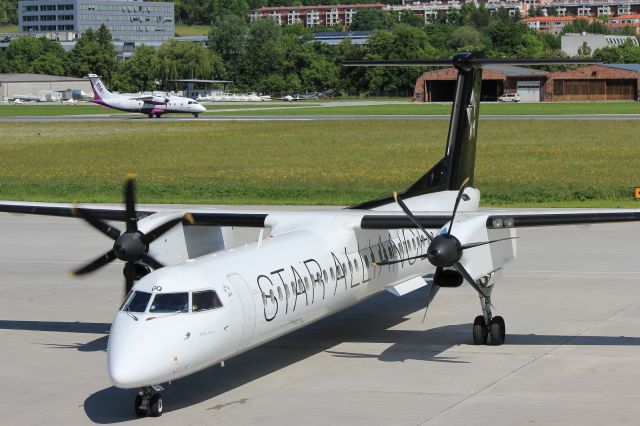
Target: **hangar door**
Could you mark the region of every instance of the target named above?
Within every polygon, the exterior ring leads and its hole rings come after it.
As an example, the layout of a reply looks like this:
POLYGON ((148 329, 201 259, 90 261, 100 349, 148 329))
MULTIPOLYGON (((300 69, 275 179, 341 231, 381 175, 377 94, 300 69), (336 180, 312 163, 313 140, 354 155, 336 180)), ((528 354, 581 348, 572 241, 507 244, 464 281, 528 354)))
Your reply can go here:
POLYGON ((540 81, 517 81, 517 92, 522 102, 540 102, 540 81))

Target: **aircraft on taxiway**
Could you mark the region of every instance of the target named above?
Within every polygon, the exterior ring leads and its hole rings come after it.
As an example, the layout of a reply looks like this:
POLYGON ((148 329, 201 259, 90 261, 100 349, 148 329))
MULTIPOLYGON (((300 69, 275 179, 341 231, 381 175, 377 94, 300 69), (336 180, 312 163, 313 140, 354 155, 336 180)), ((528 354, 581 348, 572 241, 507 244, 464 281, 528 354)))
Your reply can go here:
POLYGON ((115 260, 123 260, 127 295, 113 322, 108 341, 108 373, 113 384, 120 388, 139 388, 134 405, 137 416, 160 416, 163 409, 160 385, 197 372, 355 304, 376 293, 387 290, 399 297, 419 288, 427 287, 427 308, 440 288, 454 288, 466 283, 479 295, 481 314, 476 317, 470 330, 475 344, 501 345, 506 341, 505 321, 492 313, 491 294, 505 264, 516 256, 516 228, 521 227, 640 221, 640 209, 551 211, 522 212, 511 210, 495 213, 479 211, 480 191, 470 186, 473 182, 482 71, 485 64, 549 64, 586 62, 566 60, 532 60, 483 59, 470 54, 457 54, 452 61, 423 61, 352 63, 347 65, 374 65, 451 66, 458 69, 457 85, 444 157, 404 192, 343 209, 312 211, 248 211, 206 208, 184 211, 173 209, 136 209, 134 179, 127 179, 124 190, 125 209, 43 203, 0 202, 0 212, 80 217, 115 242, 102 256, 73 272, 77 275, 87 274, 115 260), (233 249, 232 227, 259 227, 264 229, 255 242, 233 249), (105 221, 123 221, 127 226, 122 232, 105 221))
POLYGON ((141 95, 122 95, 111 93, 96 74, 89 74, 90 83, 94 93, 94 97, 91 102, 110 108, 116 109, 129 112, 136 112, 147 114, 150 118, 154 117, 158 118, 167 113, 188 113, 196 117, 201 113, 206 111, 206 108, 196 101, 189 98, 173 96, 141 95))

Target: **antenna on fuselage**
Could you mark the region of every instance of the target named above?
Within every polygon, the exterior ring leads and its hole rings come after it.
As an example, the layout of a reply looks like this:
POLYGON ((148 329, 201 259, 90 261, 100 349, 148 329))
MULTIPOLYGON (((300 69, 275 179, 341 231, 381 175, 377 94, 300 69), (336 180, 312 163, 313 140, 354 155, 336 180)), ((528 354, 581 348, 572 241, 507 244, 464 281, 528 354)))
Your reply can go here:
MULTIPOLYGON (((457 76, 446 148, 444 157, 406 190, 399 194, 402 200, 428 193, 449 190, 457 190, 468 177, 468 185, 473 185, 475 166, 477 131, 481 93, 482 73, 484 65, 558 65, 581 64, 596 64, 602 62, 597 60, 571 59, 489 59, 469 52, 456 54, 452 59, 440 60, 389 60, 355 61, 344 62, 343 66, 359 66, 376 67, 380 66, 401 67, 442 67, 453 66, 457 71, 457 76)), ((392 196, 369 201, 350 207, 354 209, 370 209, 395 202, 392 196)))

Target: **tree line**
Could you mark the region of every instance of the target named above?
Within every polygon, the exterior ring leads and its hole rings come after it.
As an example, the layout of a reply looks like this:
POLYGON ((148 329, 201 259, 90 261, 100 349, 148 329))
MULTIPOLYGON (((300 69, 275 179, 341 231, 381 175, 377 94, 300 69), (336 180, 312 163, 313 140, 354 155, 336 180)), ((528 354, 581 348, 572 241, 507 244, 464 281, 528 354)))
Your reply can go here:
MULTIPOLYGON (((0 51, 0 72, 37 73, 83 77, 91 72, 101 75, 107 84, 116 90, 128 92, 177 88, 170 80, 186 78, 232 80, 237 91, 255 91, 274 94, 329 91, 339 94, 411 95, 415 80, 425 69, 420 67, 398 68, 352 68, 340 66, 344 61, 370 59, 429 59, 448 58, 459 51, 472 51, 491 57, 537 58, 560 57, 560 38, 550 34, 534 32, 505 10, 492 13, 482 7, 466 4, 460 10, 448 10, 428 25, 412 14, 391 15, 382 11, 362 11, 356 14, 353 27, 374 30, 367 45, 355 45, 346 40, 335 47, 313 41, 314 30, 298 25, 280 27, 269 19, 247 22, 245 18, 229 13, 216 18, 212 24, 207 47, 199 43, 168 41, 158 49, 145 46, 136 49, 131 58, 123 62, 117 61, 110 33, 104 25, 97 31, 89 30, 82 34, 74 48, 66 54, 58 43, 43 38, 23 37, 12 41, 7 49, 0 51)), ((630 44, 597 50, 593 55, 608 62, 640 62, 640 47, 630 44)))

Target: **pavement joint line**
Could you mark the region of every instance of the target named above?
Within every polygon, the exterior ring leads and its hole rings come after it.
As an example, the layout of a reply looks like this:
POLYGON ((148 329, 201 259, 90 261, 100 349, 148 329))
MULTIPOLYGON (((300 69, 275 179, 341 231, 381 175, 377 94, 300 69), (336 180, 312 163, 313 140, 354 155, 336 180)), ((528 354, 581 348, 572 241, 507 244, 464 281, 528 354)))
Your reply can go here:
MULTIPOLYGON (((266 395, 270 395, 276 390, 283 389, 303 380, 310 378, 316 372, 314 371, 273 388, 269 388, 251 397, 247 398, 245 402, 241 404, 231 404, 225 405, 219 409, 214 409, 215 406, 206 408, 204 410, 213 412, 215 416, 222 413, 222 411, 228 412, 228 411, 240 408, 246 404, 260 399, 266 395)), ((242 387, 256 380, 261 380, 266 377, 277 372, 278 371, 273 372, 262 376, 250 382, 249 382, 225 392, 225 394, 231 392, 236 391, 242 387)), ((325 353, 322 351, 291 364, 287 365, 284 369, 293 366, 305 360, 314 356, 317 356, 321 353, 325 353)), ((215 398, 222 396, 218 395, 215 398)))
POLYGON ((610 320, 629 309, 640 303, 640 299, 638 299, 616 311, 603 320, 597 321, 580 332, 532 359, 514 370, 502 376, 491 382, 477 391, 456 402, 442 411, 417 424, 417 426, 426 424, 437 417, 449 411, 488 389, 507 378, 512 376, 528 367, 539 360, 554 352, 560 348, 565 346, 572 341, 581 336, 589 332, 598 326, 610 320))

